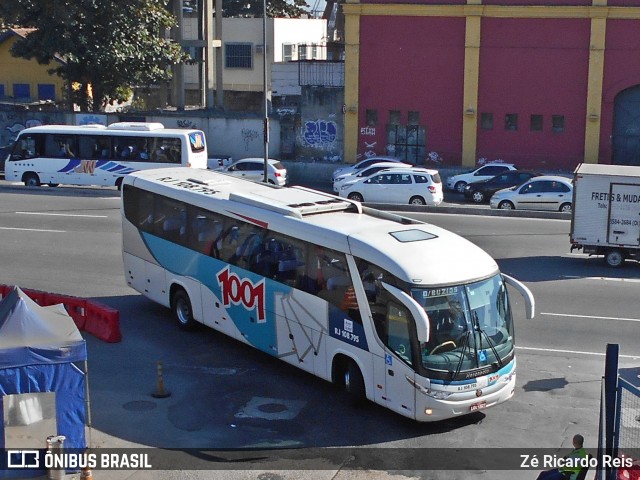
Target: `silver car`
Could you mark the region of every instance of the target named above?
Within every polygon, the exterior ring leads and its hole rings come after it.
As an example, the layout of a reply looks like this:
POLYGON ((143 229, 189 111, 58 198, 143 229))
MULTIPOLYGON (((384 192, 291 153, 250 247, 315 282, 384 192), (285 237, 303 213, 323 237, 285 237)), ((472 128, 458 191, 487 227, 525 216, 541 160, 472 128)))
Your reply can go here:
MULTIPOLYGON (((258 182, 262 181, 264 177, 264 158, 246 158, 235 161, 230 165, 221 169, 216 169, 217 171, 226 173, 231 175, 258 182)), ((283 186, 287 184, 287 171, 283 164, 277 160, 273 159, 268 159, 267 174, 268 183, 283 186)))
POLYGON ((405 167, 409 168, 413 165, 399 162, 382 162, 374 163, 371 166, 342 175, 337 176, 333 183, 333 190, 338 193, 339 193, 342 186, 349 183, 353 183, 359 180, 370 176, 377 172, 385 169, 405 167))
POLYGON ((545 210, 550 211, 571 212, 572 204, 573 185, 571 179, 565 177, 548 175, 544 176, 535 177, 520 185, 498 191, 491 197, 490 204, 491 208, 498 209, 508 209, 545 210))

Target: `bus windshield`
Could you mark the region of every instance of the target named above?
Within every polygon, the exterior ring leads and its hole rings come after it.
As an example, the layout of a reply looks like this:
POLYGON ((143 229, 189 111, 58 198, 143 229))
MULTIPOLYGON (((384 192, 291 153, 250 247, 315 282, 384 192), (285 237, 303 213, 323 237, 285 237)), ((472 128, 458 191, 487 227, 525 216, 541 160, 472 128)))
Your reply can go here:
POLYGON ((430 334, 429 341, 420 347, 422 367, 431 372, 447 372, 449 378, 454 379, 461 373, 475 370, 491 366, 499 368, 506 364, 514 348, 513 323, 505 286, 499 274, 488 279, 469 284, 435 288, 411 288, 411 295, 424 308, 430 319, 430 334))

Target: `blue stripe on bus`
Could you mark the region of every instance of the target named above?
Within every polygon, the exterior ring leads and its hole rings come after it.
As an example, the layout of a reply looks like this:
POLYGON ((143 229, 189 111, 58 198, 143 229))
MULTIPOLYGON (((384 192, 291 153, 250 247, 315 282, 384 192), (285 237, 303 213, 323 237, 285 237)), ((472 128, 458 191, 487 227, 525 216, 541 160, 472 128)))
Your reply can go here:
MULTIPOLYGON (((235 274, 241 279, 248 279, 254 286, 264 279, 265 285, 265 302, 266 322, 258 322, 256 309, 246 309, 242 304, 231 304, 224 306, 231 319, 247 341, 256 348, 272 355, 277 355, 279 351, 277 343, 276 324, 273 317, 276 300, 292 293, 293 288, 243 269, 147 233, 142 232, 143 239, 149 250, 160 266, 175 274, 196 279, 213 293, 219 300, 223 299, 222 289, 216 276, 228 267, 231 275, 235 274)), ((329 335, 364 350, 368 350, 364 329, 361 324, 351 319, 341 310, 329 303, 328 315, 329 335)))
POLYGON ((129 167, 122 165, 120 165, 116 164, 116 165, 112 167, 109 167, 105 166, 100 168, 110 172, 129 173, 130 173, 136 170, 129 167))
MULTIPOLYGON (((451 381, 435 379, 430 379, 431 384, 450 385, 462 385, 474 383, 477 381, 477 378, 472 378, 472 379, 456 381, 451 381)), ((510 373, 513 369, 515 365, 515 361, 511 361, 510 363, 502 368, 496 372, 489 374, 490 375, 498 375, 502 376, 510 373)))
POLYGON ((80 160, 74 159, 70 159, 66 165, 57 172, 59 172, 66 173, 73 170, 74 169, 80 165, 80 160))
MULTIPOLYGON (((95 168, 98 169, 110 172, 127 173, 127 174, 136 171, 136 169, 123 165, 117 163, 109 160, 95 160, 95 168)), ((66 165, 57 172, 62 173, 67 173, 77 169, 81 164, 82 160, 78 159, 70 159, 66 165)))

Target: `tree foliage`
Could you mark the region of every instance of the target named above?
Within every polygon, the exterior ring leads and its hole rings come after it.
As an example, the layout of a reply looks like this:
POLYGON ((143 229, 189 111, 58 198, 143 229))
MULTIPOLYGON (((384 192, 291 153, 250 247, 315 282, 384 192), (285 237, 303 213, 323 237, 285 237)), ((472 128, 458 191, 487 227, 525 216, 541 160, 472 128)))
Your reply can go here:
MULTIPOLYGON (((268 17, 277 18, 300 18, 303 14, 308 13, 309 6, 305 0, 268 0, 266 5, 268 17)), ((223 0, 223 17, 248 17, 253 18, 262 17, 264 8, 263 4, 263 0, 223 0)))
POLYGON ((84 109, 101 111, 108 101, 122 100, 123 92, 129 91, 132 86, 156 84, 171 79, 170 65, 188 62, 189 57, 177 43, 165 37, 165 32, 176 25, 176 18, 166 9, 166 0, 1 0, 0 5, 0 17, 9 22, 36 29, 25 38, 16 42, 12 49, 12 55, 28 59, 36 59, 39 63, 52 65, 51 72, 61 76, 70 84, 80 84, 74 100, 84 109), (61 65, 52 62, 57 55, 65 61, 61 65))

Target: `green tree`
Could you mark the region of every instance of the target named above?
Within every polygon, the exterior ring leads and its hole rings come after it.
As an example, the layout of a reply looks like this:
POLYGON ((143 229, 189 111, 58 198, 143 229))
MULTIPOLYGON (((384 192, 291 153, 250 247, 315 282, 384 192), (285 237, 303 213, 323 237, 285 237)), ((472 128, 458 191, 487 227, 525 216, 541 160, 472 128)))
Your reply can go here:
MULTIPOLYGON (((309 6, 305 0, 267 0, 267 16, 274 18, 298 18, 307 13, 309 6)), ((263 13, 263 0, 223 0, 223 17, 246 17, 255 18, 262 17, 263 13)))
POLYGON ((166 81, 171 78, 170 65, 188 62, 190 58, 177 43, 164 37, 165 32, 176 25, 176 19, 166 8, 167 0, 3 0, 0 4, 0 16, 26 27, 33 27, 37 29, 13 45, 12 55, 28 59, 36 59, 39 63, 52 65, 50 72, 59 75, 70 85, 80 86, 71 92, 72 98, 83 110, 102 111, 107 102, 123 99, 133 86, 150 85, 166 81), (61 57, 66 63, 57 65, 51 62, 57 56, 61 57))

